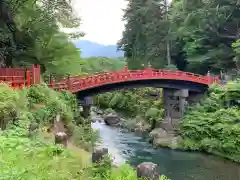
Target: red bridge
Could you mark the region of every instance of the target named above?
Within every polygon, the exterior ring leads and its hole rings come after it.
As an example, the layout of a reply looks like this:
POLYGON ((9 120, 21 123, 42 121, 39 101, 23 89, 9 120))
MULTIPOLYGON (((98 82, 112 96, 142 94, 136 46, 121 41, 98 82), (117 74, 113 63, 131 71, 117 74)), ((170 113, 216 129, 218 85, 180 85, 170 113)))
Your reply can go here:
MULTIPOLYGON (((211 75, 204 76, 186 72, 173 70, 159 70, 150 68, 150 67, 143 70, 128 70, 126 66, 123 70, 96 74, 85 76, 73 76, 57 81, 50 80, 49 86, 56 90, 68 90, 73 93, 75 93, 84 110, 84 116, 88 117, 91 103, 87 97, 96 94, 123 88, 150 87, 154 87, 163 88, 163 96, 165 118, 162 123, 162 127, 166 130, 172 131, 174 129, 177 122, 183 116, 186 102, 191 105, 199 101, 203 96, 208 87, 214 83, 219 83, 219 78, 210 76, 211 75)), ((20 88, 29 87, 33 84, 40 84, 40 65, 34 65, 30 68, 15 68, 17 69, 6 68, 0 69, 0 81, 7 83, 13 88, 20 88)))
MULTIPOLYGON (((105 91, 110 91, 116 89, 123 88, 142 87, 146 86, 166 88, 181 89, 187 88, 191 91, 199 92, 203 91, 207 88, 214 83, 219 83, 219 77, 213 77, 209 75, 205 76, 192 73, 174 70, 161 70, 149 68, 142 70, 129 70, 126 66, 123 70, 119 71, 109 72, 102 73, 85 76, 74 76, 63 79, 55 83, 52 79, 49 83, 49 86, 57 90, 68 90, 73 93, 81 92, 82 95, 89 95, 105 91)), ((29 87, 32 84, 36 84, 40 83, 40 65, 34 65, 30 68, 0 68, 0 81, 7 83, 14 88, 21 88, 25 86, 29 87)))

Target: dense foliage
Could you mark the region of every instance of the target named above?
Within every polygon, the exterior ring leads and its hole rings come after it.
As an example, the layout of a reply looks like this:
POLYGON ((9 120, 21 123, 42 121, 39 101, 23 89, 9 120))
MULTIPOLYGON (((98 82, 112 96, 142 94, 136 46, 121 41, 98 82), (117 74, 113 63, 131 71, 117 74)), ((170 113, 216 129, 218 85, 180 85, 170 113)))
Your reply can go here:
POLYGON ((180 130, 181 135, 186 140, 182 143, 183 148, 194 150, 202 150, 224 156, 236 161, 240 162, 240 96, 240 85, 239 81, 235 81, 227 84, 224 88, 216 87, 212 88, 210 93, 208 97, 204 100, 195 106, 189 109, 187 113, 183 119, 180 130))
MULTIPOLYGON (((115 180, 119 179, 130 180, 136 179, 136 171, 126 164, 119 168, 113 169, 103 164, 101 166, 88 163, 90 159, 89 153, 81 149, 75 148, 70 146, 67 150, 62 147, 53 145, 53 139, 44 135, 44 130, 40 128, 50 124, 56 114, 59 113, 63 116, 66 124, 75 123, 76 117, 74 112, 76 112, 76 107, 75 98, 66 92, 60 93, 54 91, 44 86, 34 86, 29 89, 26 89, 22 91, 14 90, 4 85, 0 85, 0 98, 1 102, 0 111, 1 119, 9 120, 4 131, 0 131, 0 142, 1 156, 0 156, 2 167, 0 171, 0 179, 6 179, 10 180, 21 179, 45 179, 74 179, 91 180, 95 179, 104 180, 115 180), (37 121, 40 127, 33 134, 29 135, 29 128, 30 124, 37 121), (17 121, 13 124, 9 118, 12 112, 17 112, 14 114, 19 114, 17 121)), ((83 124, 80 126, 74 125, 78 127, 76 132, 81 134, 82 142, 86 143, 90 138, 88 132, 81 133, 85 126, 83 124)), ((166 180, 168 179, 164 176, 159 179, 166 180)))
POLYGON ((95 98, 95 101, 98 106, 102 108, 110 108, 121 111, 127 115, 131 117, 134 117, 139 116, 144 119, 150 124, 154 121, 156 120, 161 121, 163 117, 163 104, 161 94, 162 96, 161 90, 157 89, 149 88, 139 88, 141 89, 121 90, 117 91, 113 93, 107 93, 99 95, 95 98), (150 96, 153 95, 155 96, 150 96))
POLYGON ((79 60, 80 60, 80 52, 68 39, 68 37, 78 37, 84 35, 80 32, 73 34, 65 34, 60 31, 60 27, 78 27, 80 23, 80 19, 75 16, 70 1, 62 0, 64 1, 40 0, 36 1, 30 0, 25 1, 7 0, 3 0, 0 5, 1 10, 0 23, 1 40, 0 41, 0 56, 1 66, 27 66, 33 64, 40 64, 42 72, 50 72, 58 75, 62 75, 68 73, 77 73, 81 68, 79 60))
POLYGON ((127 22, 125 26, 125 30, 123 34, 123 37, 118 44, 121 49, 125 52, 125 56, 128 58, 128 64, 130 68, 142 68, 142 66, 147 66, 149 61, 154 67, 161 68, 166 65, 166 41, 168 29, 168 21, 166 21, 166 8, 163 7, 163 0, 153 1, 141 1, 135 0, 133 1, 128 1, 128 6, 125 10, 125 14, 123 19, 127 22))
POLYGON ((128 59, 128 63, 131 68, 141 68, 142 64, 147 65, 149 61, 155 68, 169 66, 169 62, 181 69, 205 74, 209 70, 218 74, 221 70, 230 71, 238 69, 237 61, 234 58, 234 51, 231 44, 238 42, 240 37, 239 31, 240 23, 240 6, 239 1, 235 0, 203 1, 205 0, 173 0, 167 6, 167 0, 141 1, 136 0, 128 0, 128 5, 125 10, 124 19, 126 21, 125 30, 122 38, 119 42, 119 46, 125 53, 125 55, 128 59), (171 58, 169 61, 169 53, 171 58))
POLYGON ((126 63, 124 60, 118 59, 111 59, 103 57, 89 57, 91 58, 86 58, 81 60, 82 64, 82 72, 89 73, 93 73, 104 72, 111 71, 122 70, 124 67, 126 63))
POLYGON ((80 114, 76 99, 73 95, 68 93, 64 91, 60 93, 53 90, 49 88, 44 85, 37 85, 25 90, 14 90, 6 86, 1 84, 0 91, 0 99, 2 103, 0 107, 1 125, 4 130, 7 126, 7 124, 15 123, 22 120, 22 118, 29 122, 31 124, 38 124, 43 127, 49 127, 53 126, 57 114, 61 115, 61 119, 65 125, 67 130, 69 131, 69 135, 73 135, 78 140, 78 144, 82 145, 83 148, 90 150, 92 146, 92 141, 96 139, 95 135, 88 123, 84 123, 84 119, 80 115, 80 114))

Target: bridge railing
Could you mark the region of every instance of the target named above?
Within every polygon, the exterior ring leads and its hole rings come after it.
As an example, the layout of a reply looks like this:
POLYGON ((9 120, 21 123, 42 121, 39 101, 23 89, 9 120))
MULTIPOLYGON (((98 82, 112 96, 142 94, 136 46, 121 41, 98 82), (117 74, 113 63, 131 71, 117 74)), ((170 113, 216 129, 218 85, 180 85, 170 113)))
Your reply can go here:
POLYGON ((92 75, 78 76, 70 77, 59 82, 54 84, 54 89, 67 89, 73 92, 75 92, 89 88, 99 86, 106 84, 120 82, 128 80, 129 81, 133 80, 156 79, 170 79, 187 81, 191 81, 202 84, 209 85, 213 84, 215 82, 219 82, 219 78, 217 77, 212 77, 209 75, 205 76, 196 74, 193 73, 173 70, 160 70, 149 68, 142 70, 129 70, 125 68, 125 69, 121 71, 109 72, 97 73, 92 75))
MULTIPOLYGON (((125 66, 124 70, 112 72, 97 73, 92 75, 76 76, 68 77, 56 82, 52 80, 50 81, 49 86, 57 90, 65 89, 73 92, 105 84, 127 81, 155 79, 170 79, 187 81, 191 81, 207 85, 211 85, 215 82, 219 82, 219 77, 212 77, 209 75, 205 76, 192 73, 175 70, 160 70, 149 68, 142 70, 128 70, 125 66)), ((14 88, 21 88, 25 86, 30 87, 31 84, 40 84, 40 65, 34 65, 30 68, 0 68, 0 82, 4 82, 8 84, 14 88)))
POLYGON ((39 84, 40 82, 40 66, 38 65, 34 65, 30 68, 0 68, 0 83, 4 83, 9 85, 10 87, 14 88, 21 89, 26 86, 29 87, 30 87, 31 84, 39 84))

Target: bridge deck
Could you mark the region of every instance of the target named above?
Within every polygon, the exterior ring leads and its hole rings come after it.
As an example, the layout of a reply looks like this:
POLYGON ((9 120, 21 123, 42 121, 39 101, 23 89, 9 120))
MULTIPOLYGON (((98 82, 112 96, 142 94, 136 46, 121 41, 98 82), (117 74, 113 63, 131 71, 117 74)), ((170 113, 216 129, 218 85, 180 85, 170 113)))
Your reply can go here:
MULTIPOLYGON (((63 79, 55 83, 53 80, 50 81, 49 86, 57 90, 62 90, 64 89, 74 93, 76 92, 83 91, 88 89, 100 87, 104 85, 110 84, 114 84, 128 82, 132 82, 148 80, 171 80, 187 82, 192 82, 201 85, 205 86, 209 86, 214 83, 219 83, 219 77, 213 77, 209 75, 205 76, 187 72, 175 70, 161 70, 153 69, 149 67, 143 70, 129 70, 126 66, 123 71, 119 71, 109 72, 94 74, 86 76, 74 76, 63 79)), ((40 65, 33 65, 32 69, 20 68, 4 68, 0 69, 0 81, 10 84, 13 87, 17 87, 28 86, 28 87, 32 84, 40 84, 40 65)))

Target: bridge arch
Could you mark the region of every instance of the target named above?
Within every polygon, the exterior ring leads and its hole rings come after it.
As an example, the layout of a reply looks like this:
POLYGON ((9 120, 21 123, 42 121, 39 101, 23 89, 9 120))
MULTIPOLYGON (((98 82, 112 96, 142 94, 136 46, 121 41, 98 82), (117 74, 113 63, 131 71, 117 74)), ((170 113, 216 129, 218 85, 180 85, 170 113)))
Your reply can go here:
POLYGON ((54 89, 68 89, 69 91, 78 95, 78 97, 82 98, 105 92, 107 92, 119 89, 128 88, 153 87, 160 88, 174 89, 178 90, 183 89, 187 89, 191 92, 195 92, 202 93, 212 84, 219 81, 218 77, 213 77, 209 75, 205 76, 187 72, 174 70, 160 70, 149 68, 142 70, 130 70, 126 67, 121 71, 108 72, 90 75, 88 76, 78 76, 70 77, 58 83, 54 84, 54 89))
POLYGON ((149 67, 143 70, 128 70, 126 66, 125 69, 121 71, 109 72, 97 74, 92 75, 83 77, 84 76, 76 76, 65 79, 58 83, 53 85, 55 89, 67 89, 73 93, 77 94, 78 99, 82 101, 86 105, 82 104, 87 108, 89 108, 89 105, 86 97, 92 96, 96 94, 102 93, 124 88, 152 87, 163 88, 163 94, 165 114, 165 118, 163 122, 163 127, 167 130, 172 130, 175 126, 176 122, 181 118, 184 112, 186 102, 195 102, 199 101, 202 96, 209 86, 216 82, 216 83, 220 82, 218 77, 213 77, 209 75, 205 76, 187 72, 172 70, 159 70, 153 69, 149 67))
POLYGON ((198 93, 203 93, 208 89, 208 85, 198 83, 189 81, 178 80, 158 79, 151 79, 149 80, 142 80, 126 81, 110 83, 103 84, 98 86, 90 87, 80 91, 74 93, 78 96, 77 97, 81 99, 85 97, 92 96, 103 93, 107 92, 111 92, 116 90, 125 89, 141 88, 148 87, 178 90, 184 89, 188 89, 189 92, 198 93))

